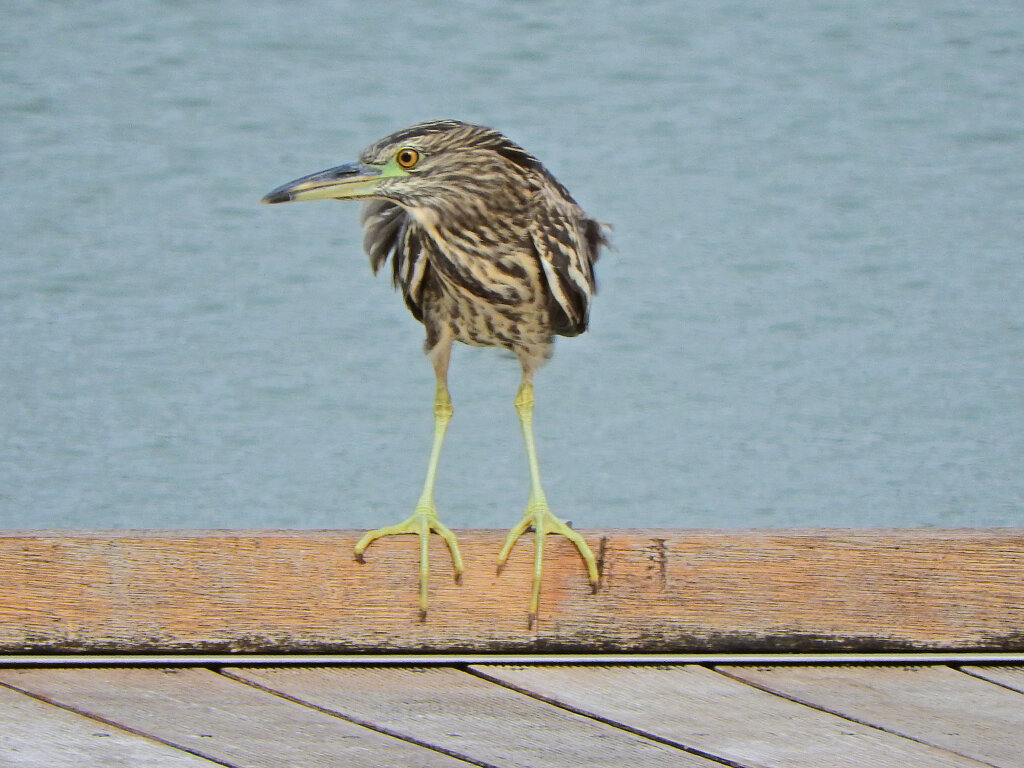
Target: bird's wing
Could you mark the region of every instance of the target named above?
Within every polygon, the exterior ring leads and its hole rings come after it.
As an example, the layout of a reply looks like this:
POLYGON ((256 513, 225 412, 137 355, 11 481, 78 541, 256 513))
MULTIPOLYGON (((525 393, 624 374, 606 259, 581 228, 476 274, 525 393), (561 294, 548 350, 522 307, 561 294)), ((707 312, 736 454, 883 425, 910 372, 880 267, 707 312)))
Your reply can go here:
POLYGON ((394 286, 401 291, 408 307, 417 320, 422 320, 421 296, 424 279, 428 266, 428 260, 424 257, 420 233, 406 212, 401 206, 386 200, 371 200, 364 204, 361 221, 365 229, 363 246, 370 260, 372 270, 376 274, 392 255, 392 278, 394 286))
POLYGON ((593 266, 598 257, 599 247, 607 242, 599 223, 586 217, 574 206, 572 211, 560 206, 556 208, 547 207, 534 215, 530 228, 530 234, 552 297, 552 319, 555 332, 561 335, 572 336, 583 332, 587 328, 590 303, 596 291, 593 266), (560 314, 564 322, 557 322, 560 314))

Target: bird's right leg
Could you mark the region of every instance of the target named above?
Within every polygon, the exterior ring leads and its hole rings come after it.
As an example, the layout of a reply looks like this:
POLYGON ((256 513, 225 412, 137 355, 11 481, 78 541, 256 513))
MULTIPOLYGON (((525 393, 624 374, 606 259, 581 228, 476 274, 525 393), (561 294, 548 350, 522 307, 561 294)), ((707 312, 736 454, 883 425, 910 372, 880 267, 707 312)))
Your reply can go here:
POLYGON ((446 382, 450 345, 432 358, 437 382, 434 403, 434 437, 424 487, 413 515, 403 522, 396 525, 380 528, 366 533, 355 546, 355 556, 361 563, 363 553, 372 542, 384 536, 406 534, 418 534, 420 547, 420 584, 419 603, 421 620, 426 618, 429 574, 429 537, 432 532, 438 534, 448 546, 452 558, 455 581, 459 580, 464 569, 455 534, 440 522, 434 500, 434 491, 437 469, 448 424, 454 414, 446 382))

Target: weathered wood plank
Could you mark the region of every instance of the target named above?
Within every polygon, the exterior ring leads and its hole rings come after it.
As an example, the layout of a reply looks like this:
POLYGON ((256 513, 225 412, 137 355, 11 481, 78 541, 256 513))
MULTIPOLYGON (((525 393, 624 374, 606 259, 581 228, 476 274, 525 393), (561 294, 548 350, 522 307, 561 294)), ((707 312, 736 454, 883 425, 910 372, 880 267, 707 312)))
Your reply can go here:
POLYGON ((979 666, 969 665, 962 668, 964 672, 993 682, 1011 689, 1024 693, 1024 667, 1017 666, 1013 667, 1005 666, 979 666))
POLYGON ((565 768, 571 766, 624 765, 712 768, 712 762, 561 709, 452 668, 309 668, 229 669, 231 675, 418 742, 427 743, 471 762, 510 768, 565 768))
MULTIPOLYGON (((336 768, 342 766, 377 768, 382 765, 407 765, 428 768, 465 768, 465 763, 437 752, 387 736, 270 694, 205 669, 72 669, 16 670, 0 670, 0 682, 70 706, 225 764, 258 768, 301 766, 308 768, 336 768)), ((102 761, 85 764, 108 765, 102 761)))
POLYGON ((0 764, 6 768, 82 768, 86 766, 101 766, 113 768, 212 768, 216 764, 188 753, 35 699, 26 694, 0 686, 0 764))
POLYGON ((716 668, 733 677, 753 683, 766 690, 830 712, 1005 768, 1020 767, 1024 742, 1024 695, 943 666, 915 667, 843 665, 839 666, 773 667, 748 667, 726 666, 716 668))
POLYGON ((700 532, 696 531, 584 531, 603 561, 601 590, 592 596, 575 550, 563 539, 553 538, 547 549, 540 623, 531 630, 525 622, 533 551, 527 536, 499 576, 493 565, 504 532, 466 531, 459 533, 467 570, 461 584, 454 584, 443 544, 433 541, 430 613, 424 623, 417 620, 415 542, 407 536, 378 541, 368 553, 366 565, 354 563, 351 553, 359 532, 333 531, 267 532, 0 533, 0 570, 6 581, 0 596, 0 652, 231 652, 248 651, 367 652, 428 652, 621 651, 697 652, 943 650, 1024 650, 1024 601, 1020 600, 1020 576, 1024 553, 1024 529, 962 530, 700 532))
POLYGON ((526 667, 472 666, 473 671, 581 712, 649 734, 752 768, 783 766, 790 768, 863 768, 870 765, 898 768, 979 768, 982 763, 832 715, 773 695, 703 667, 526 667))

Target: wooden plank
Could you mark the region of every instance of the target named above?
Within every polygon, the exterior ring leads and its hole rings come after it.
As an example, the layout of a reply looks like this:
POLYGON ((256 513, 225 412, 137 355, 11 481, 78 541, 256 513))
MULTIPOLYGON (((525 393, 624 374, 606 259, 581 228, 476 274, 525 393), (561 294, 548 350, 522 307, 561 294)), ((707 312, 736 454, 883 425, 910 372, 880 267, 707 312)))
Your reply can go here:
POLYGON ((44 670, 0 670, 0 682, 88 713, 228 765, 252 768, 280 768, 287 765, 308 768, 334 768, 341 766, 376 768, 381 765, 412 765, 427 768, 465 768, 465 763, 425 748, 405 742, 280 698, 205 669, 48 669, 44 670))
POLYGON ((884 531, 584 531, 602 560, 601 590, 591 595, 579 558, 565 539, 553 538, 547 548, 540 623, 531 630, 526 622, 533 545, 524 539, 500 576, 493 567, 503 532, 466 530, 460 534, 467 570, 461 584, 454 584, 443 544, 433 541, 430 614, 418 622, 415 541, 397 536, 374 544, 362 566, 351 555, 359 531, 0 533, 0 567, 6 586, 0 593, 0 652, 411 652, 696 652, 946 650, 1024 650, 1024 601, 1020 600, 1020 565, 1024 558, 1024 529, 884 531))
POLYGON ((1017 666, 1013 667, 1005 666, 979 666, 969 665, 961 668, 964 672, 990 681, 1014 690, 1024 693, 1024 667, 1017 666))
POLYGON ((0 764, 6 768, 81 768, 85 766, 101 766, 113 768, 211 768, 216 764, 196 756, 35 699, 23 693, 0 686, 0 764))
POLYGON ((473 670, 487 677, 595 717, 676 743, 744 767, 783 766, 790 768, 863 768, 867 765, 906 768, 978 768, 982 763, 832 715, 773 695, 703 667, 577 667, 473 666, 473 670))
POLYGON ((1024 695, 943 666, 841 666, 770 667, 718 667, 720 671, 769 691, 821 709, 998 766, 1020 766, 1024 741, 1024 695))
POLYGON ((408 739, 433 745, 447 753, 475 763, 512 768, 530 768, 603 765, 630 765, 711 768, 714 763, 561 709, 452 668, 349 668, 282 668, 229 670, 229 674, 408 739))

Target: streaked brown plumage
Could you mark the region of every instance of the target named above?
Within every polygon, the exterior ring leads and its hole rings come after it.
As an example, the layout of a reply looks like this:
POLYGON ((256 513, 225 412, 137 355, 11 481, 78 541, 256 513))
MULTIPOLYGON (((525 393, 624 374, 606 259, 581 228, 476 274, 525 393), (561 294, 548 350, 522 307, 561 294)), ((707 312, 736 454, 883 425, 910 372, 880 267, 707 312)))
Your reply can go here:
POLYGON ((551 515, 541 490, 532 433, 533 374, 552 353, 554 335, 574 336, 586 330, 595 289, 594 265, 606 240, 601 223, 587 216, 567 191, 535 157, 495 130, 450 119, 416 125, 381 139, 363 152, 360 161, 298 179, 267 194, 265 202, 324 198, 363 199, 364 246, 375 274, 391 258, 393 281, 411 312, 426 328, 426 351, 433 364, 438 384, 435 402, 435 443, 424 491, 415 515, 404 523, 369 533, 357 547, 358 555, 378 536, 399 533, 418 533, 421 537, 421 613, 426 611, 426 538, 431 530, 443 536, 451 548, 457 578, 462 568, 454 535, 439 522, 433 502, 434 476, 446 427, 452 411, 447 389, 447 373, 452 343, 504 347, 517 355, 524 376, 516 399, 530 463, 531 494, 526 517, 509 535, 498 561, 502 564, 517 536, 532 526, 538 534, 531 619, 536 615, 544 533, 553 531, 568 536, 582 552, 593 585, 598 579, 592 553, 581 537, 551 515))
POLYGON ((414 316, 426 324, 429 350, 456 341, 479 346, 502 346, 516 353, 523 365, 533 369, 550 355, 553 335, 573 336, 586 330, 595 285, 593 267, 605 238, 600 225, 585 214, 565 189, 535 158, 496 131, 452 120, 419 125, 393 134, 370 147, 361 155, 364 163, 380 162, 401 147, 414 146, 426 155, 419 172, 430 181, 410 191, 401 181, 379 187, 380 199, 366 203, 361 219, 366 230, 364 245, 375 273, 391 256, 394 282, 414 316))

